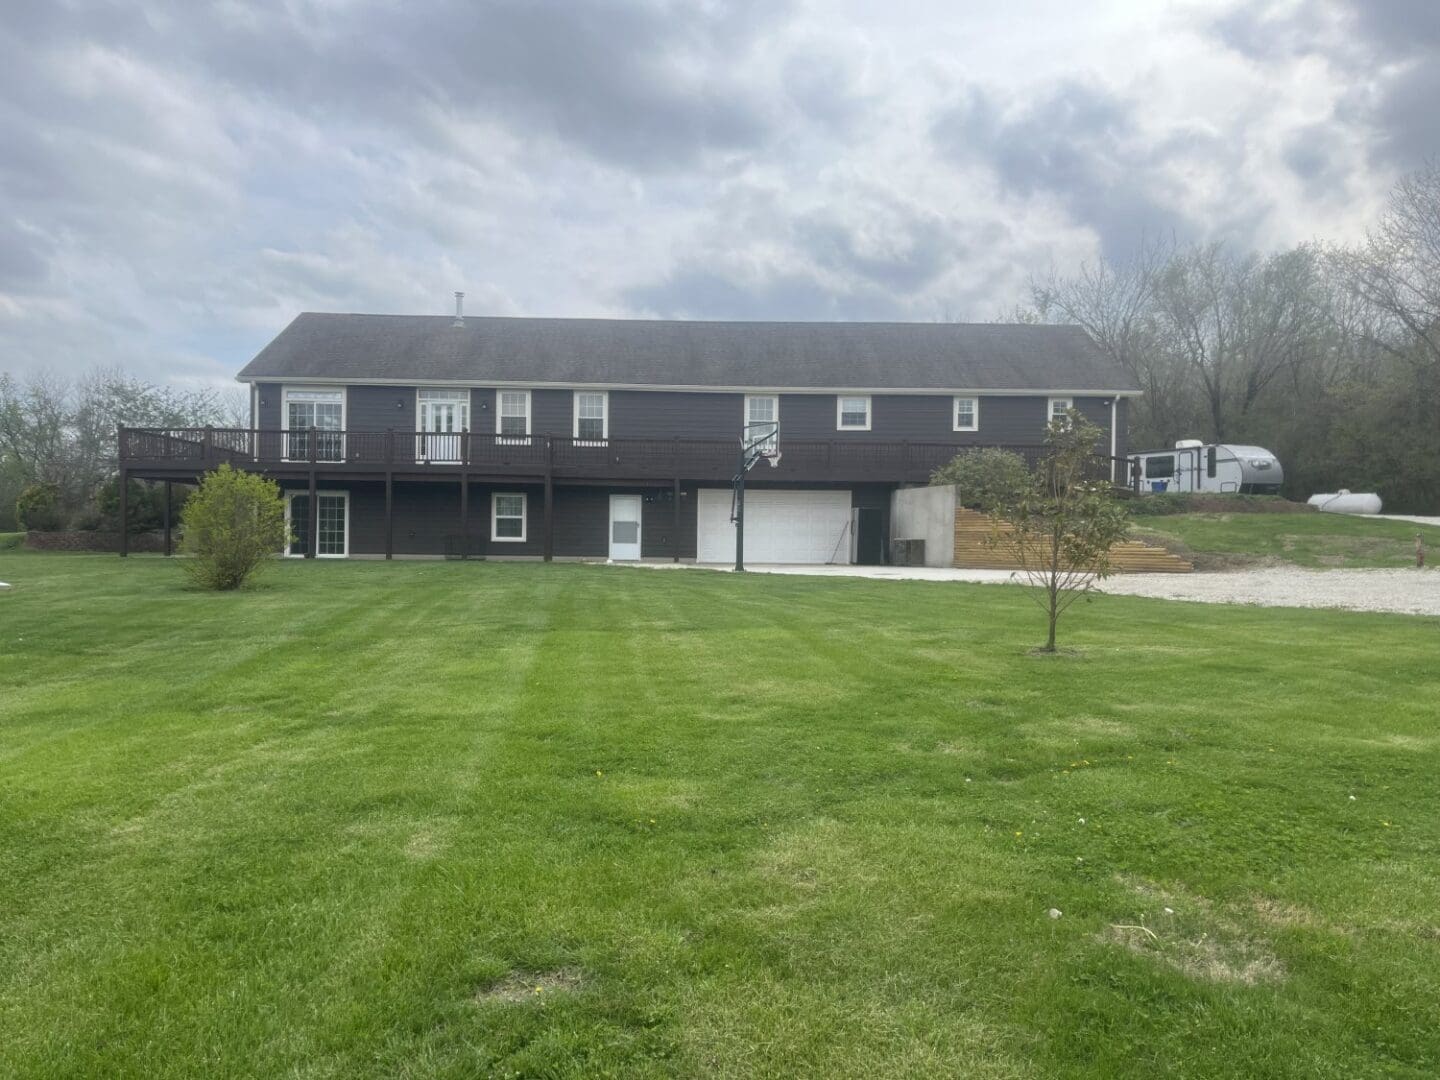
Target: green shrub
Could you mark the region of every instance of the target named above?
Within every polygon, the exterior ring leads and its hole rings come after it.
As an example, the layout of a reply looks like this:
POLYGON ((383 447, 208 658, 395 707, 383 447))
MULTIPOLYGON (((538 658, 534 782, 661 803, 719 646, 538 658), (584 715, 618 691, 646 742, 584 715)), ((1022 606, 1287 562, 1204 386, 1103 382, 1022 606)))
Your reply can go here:
POLYGON ((16 532, 0 532, 0 551, 13 550, 18 550, 22 545, 25 535, 24 533, 16 532))
MULTIPOLYGON (((128 533, 135 534, 158 531, 164 527, 164 484, 145 484, 131 479, 128 484, 126 516, 128 533)), ((97 516, 92 517, 91 528, 102 528, 109 531, 119 531, 119 477, 112 477, 101 486, 96 499, 97 516)), ((172 511, 178 521, 190 488, 177 483, 172 489, 172 511)))
POLYGON ((182 550, 195 557, 182 563, 193 581, 204 589, 234 590, 257 572, 283 548, 288 534, 280 486, 261 476, 233 469, 227 463, 203 477, 199 487, 188 499, 180 516, 183 530, 182 550))
POLYGON ((931 483, 937 485, 958 485, 958 501, 964 507, 989 513, 999 505, 1013 501, 1022 493, 1033 487, 1033 478, 1023 457, 1013 452, 997 448, 981 448, 962 452, 932 474, 931 483))
POLYGON ((26 530, 51 531, 60 529, 62 521, 59 505, 59 487, 54 484, 37 483, 28 486, 22 490, 16 501, 16 515, 18 523, 26 530))

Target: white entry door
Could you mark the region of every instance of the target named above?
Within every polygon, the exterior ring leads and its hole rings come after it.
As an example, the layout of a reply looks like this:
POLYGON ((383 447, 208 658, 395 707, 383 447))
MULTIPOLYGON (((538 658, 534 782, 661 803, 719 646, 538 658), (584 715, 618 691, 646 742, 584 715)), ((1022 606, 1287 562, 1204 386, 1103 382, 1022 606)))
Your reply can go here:
POLYGON ((639 495, 611 495, 610 500, 609 559, 614 560, 639 560, 641 556, 641 532, 642 500, 639 495))
POLYGON ((422 461, 457 462, 461 460, 463 431, 468 428, 468 396, 447 391, 422 390, 418 393, 417 421, 419 433, 417 459, 422 461))

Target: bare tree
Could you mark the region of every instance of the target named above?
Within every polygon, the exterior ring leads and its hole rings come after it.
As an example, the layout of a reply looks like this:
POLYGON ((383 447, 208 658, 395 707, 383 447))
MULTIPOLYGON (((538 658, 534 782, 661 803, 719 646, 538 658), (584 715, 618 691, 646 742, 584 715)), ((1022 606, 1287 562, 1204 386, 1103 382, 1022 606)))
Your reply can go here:
MULTIPOLYGON (((1387 208, 1378 226, 1370 232, 1366 244, 1349 255, 1349 265, 1355 292, 1402 327, 1410 341, 1419 345, 1430 363, 1440 362, 1440 161, 1432 160, 1425 168, 1401 179, 1391 192, 1387 208)), ((1385 337, 1379 337, 1379 342, 1389 345, 1385 337)))
POLYGON ((1161 276, 1155 294, 1165 346, 1192 375, 1201 392, 1211 437, 1218 442, 1230 437, 1236 421, 1246 415, 1273 381, 1291 365, 1302 362, 1321 322, 1316 251, 1305 246, 1265 257, 1253 256, 1235 258, 1219 243, 1189 248, 1173 256, 1161 276))
POLYGON ((1031 294, 1037 311, 1046 319, 1076 324, 1083 327, 1103 352, 1126 370, 1145 391, 1132 424, 1141 438, 1169 440, 1178 434, 1183 425, 1185 373, 1162 346, 1155 293, 1162 274, 1174 255, 1174 241, 1143 237, 1132 259, 1116 265, 1104 260, 1082 264, 1074 276, 1061 276, 1053 266, 1043 278, 1031 278, 1031 294))
POLYGON ((40 373, 23 382, 0 372, 0 458, 21 483, 49 483, 59 488, 61 508, 68 515, 78 514, 92 503, 101 485, 115 473, 118 462, 117 433, 120 425, 167 427, 221 423, 225 418, 226 401, 217 389, 182 390, 145 383, 115 368, 96 368, 71 381, 40 373))

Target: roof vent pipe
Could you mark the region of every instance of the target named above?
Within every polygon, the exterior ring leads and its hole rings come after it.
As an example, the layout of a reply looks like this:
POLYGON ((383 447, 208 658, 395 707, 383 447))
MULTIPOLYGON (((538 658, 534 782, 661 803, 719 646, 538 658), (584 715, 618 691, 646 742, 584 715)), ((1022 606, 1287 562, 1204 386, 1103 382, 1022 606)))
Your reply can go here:
POLYGON ((459 328, 464 326, 463 307, 464 291, 457 291, 454 293, 455 301, 455 316, 451 326, 459 328))

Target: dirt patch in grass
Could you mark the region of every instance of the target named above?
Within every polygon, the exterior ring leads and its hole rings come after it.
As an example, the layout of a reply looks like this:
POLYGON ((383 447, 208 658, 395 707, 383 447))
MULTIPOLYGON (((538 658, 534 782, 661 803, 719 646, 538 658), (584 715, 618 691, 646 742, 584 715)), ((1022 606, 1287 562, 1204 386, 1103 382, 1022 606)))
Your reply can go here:
POLYGON ((517 1003, 524 1001, 541 1000, 559 994, 575 992, 583 986, 585 979, 577 968, 564 967, 545 971, 517 970, 477 990, 474 997, 477 1002, 494 1002, 517 1003))
MULTIPOLYGON (((1286 975, 1284 965, 1261 937, 1239 921, 1217 910, 1207 899, 1181 891, 1163 889, 1151 883, 1131 878, 1120 879, 1143 903, 1133 917, 1111 924, 1098 934, 1099 940, 1161 963, 1193 979, 1209 982, 1246 985, 1280 982, 1286 975)), ((1270 914, 1278 916, 1283 910, 1277 905, 1270 914)), ((1255 914, 1262 919, 1267 918, 1257 908, 1255 914)))
POLYGON ((1257 942, 1236 938, 1224 938, 1202 933, 1195 937, 1160 936, 1159 932, 1137 925, 1113 925, 1101 934, 1102 940, 1119 945, 1138 955, 1149 956, 1191 978, 1204 981, 1245 985, 1280 981, 1284 976, 1284 967, 1277 958, 1257 942))

